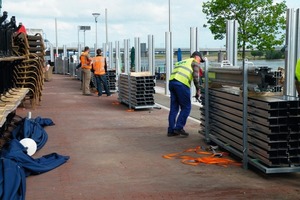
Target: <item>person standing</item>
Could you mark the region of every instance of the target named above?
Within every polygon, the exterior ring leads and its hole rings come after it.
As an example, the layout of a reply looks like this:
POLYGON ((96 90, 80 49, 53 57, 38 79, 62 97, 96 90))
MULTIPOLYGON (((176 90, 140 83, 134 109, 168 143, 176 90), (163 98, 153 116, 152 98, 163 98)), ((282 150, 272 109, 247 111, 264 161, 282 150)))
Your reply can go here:
POLYGON ((104 57, 100 54, 102 53, 101 49, 97 49, 96 53, 97 53, 96 57, 93 58, 93 65, 92 65, 96 82, 96 86, 98 91, 98 96, 102 96, 102 83, 104 88, 104 89, 107 96, 111 96, 111 94, 108 87, 107 82, 106 74, 107 70, 107 66, 105 57, 104 57))
POLYGON ((190 134, 184 131, 184 127, 191 110, 191 92, 190 90, 192 79, 196 88, 196 98, 199 98, 200 94, 199 70, 200 66, 200 62, 204 62, 206 61, 202 58, 202 54, 198 51, 194 51, 189 59, 186 59, 176 63, 170 77, 169 83, 170 99, 170 110, 168 120, 169 124, 168 129, 168 137, 180 135, 187 136, 190 134))
POLYGON ((90 91, 91 72, 91 67, 92 69, 91 63, 92 65, 92 59, 91 59, 89 54, 90 50, 88 46, 87 45, 84 49, 84 51, 81 55, 80 57, 82 73, 83 73, 82 80, 83 87, 82 88, 83 95, 90 96, 92 95, 90 91))

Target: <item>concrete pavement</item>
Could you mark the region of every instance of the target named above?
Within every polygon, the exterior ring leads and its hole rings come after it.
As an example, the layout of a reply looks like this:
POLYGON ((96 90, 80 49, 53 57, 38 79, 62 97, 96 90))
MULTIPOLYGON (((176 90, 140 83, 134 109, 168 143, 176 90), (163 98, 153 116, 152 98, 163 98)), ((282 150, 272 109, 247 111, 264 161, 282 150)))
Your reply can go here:
MULTIPOLYGON (((199 122, 192 120, 188 120, 185 130, 191 134, 188 138, 174 137, 167 137, 167 127, 168 109, 157 109, 139 110, 132 112, 128 111, 128 106, 118 103, 116 94, 110 97, 83 96, 79 90, 81 82, 65 75, 53 75, 52 81, 45 83, 41 105, 32 110, 26 102, 26 108, 18 108, 17 114, 25 117, 30 110, 33 118, 38 116, 50 118, 55 122, 55 126, 45 128, 49 136, 48 143, 32 157, 37 157, 54 152, 64 155, 69 155, 71 160, 58 168, 44 174, 27 177, 26 200, 33 200, 41 199, 46 200, 67 200, 138 199, 177 199, 265 199, 300 199, 300 174, 286 174, 264 175, 254 169, 245 170, 238 166, 229 166, 225 167, 213 165, 207 165, 191 166, 182 164, 178 159, 170 160, 162 158, 162 155, 181 151, 198 146, 206 146, 201 135, 198 134, 199 122)), ((156 94, 155 99, 157 103, 167 106, 168 98, 161 94, 156 94)))

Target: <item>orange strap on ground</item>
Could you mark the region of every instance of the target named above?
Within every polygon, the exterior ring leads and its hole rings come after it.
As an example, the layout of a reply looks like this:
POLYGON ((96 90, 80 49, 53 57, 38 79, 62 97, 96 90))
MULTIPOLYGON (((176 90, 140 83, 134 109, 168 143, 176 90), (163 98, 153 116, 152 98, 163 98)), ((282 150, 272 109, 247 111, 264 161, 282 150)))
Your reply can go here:
POLYGON ((195 166, 196 166, 202 163, 205 164, 213 164, 220 165, 226 167, 229 165, 232 165, 241 166, 241 163, 240 163, 228 158, 218 157, 215 156, 220 155, 228 155, 228 153, 224 152, 216 154, 210 152, 199 150, 201 149, 198 145, 198 147, 185 150, 185 151, 177 153, 173 153, 164 155, 162 157, 166 159, 181 159, 181 162, 184 164, 195 166), (206 156, 199 157, 195 157, 187 155, 182 155, 185 153, 194 153, 204 155, 206 156))

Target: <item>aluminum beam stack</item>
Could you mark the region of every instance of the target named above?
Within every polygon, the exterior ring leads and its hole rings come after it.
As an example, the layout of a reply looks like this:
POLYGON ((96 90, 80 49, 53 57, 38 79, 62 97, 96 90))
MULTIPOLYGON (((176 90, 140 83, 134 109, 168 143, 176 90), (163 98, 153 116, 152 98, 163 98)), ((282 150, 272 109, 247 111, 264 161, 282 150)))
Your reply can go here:
POLYGON ((106 75, 107 77, 107 81, 110 92, 115 92, 117 91, 116 86, 116 70, 108 70, 106 75))
MULTIPOLYGON (((266 97, 262 96, 248 97, 248 151, 249 161, 263 165, 267 168, 274 168, 280 172, 281 167, 289 168, 292 172, 294 167, 300 167, 300 106, 299 99, 295 97, 277 96, 272 96, 266 97)), ((217 89, 213 88, 209 89, 209 120, 210 132, 209 136, 211 140, 217 143, 228 147, 238 156, 242 158, 243 152, 243 121, 242 117, 243 113, 243 99, 239 90, 232 87, 226 87, 217 89)), ((201 115, 202 121, 205 121, 205 110, 206 106, 201 107, 201 115)), ((200 123, 204 131, 205 123, 200 123)))
POLYGON ((131 73, 131 75, 125 74, 120 74, 119 85, 119 101, 126 104, 131 108, 137 109, 152 108, 155 106, 154 97, 155 89, 154 91, 155 84, 154 79, 155 81, 155 76, 149 74, 149 73, 142 72, 136 73, 131 73))

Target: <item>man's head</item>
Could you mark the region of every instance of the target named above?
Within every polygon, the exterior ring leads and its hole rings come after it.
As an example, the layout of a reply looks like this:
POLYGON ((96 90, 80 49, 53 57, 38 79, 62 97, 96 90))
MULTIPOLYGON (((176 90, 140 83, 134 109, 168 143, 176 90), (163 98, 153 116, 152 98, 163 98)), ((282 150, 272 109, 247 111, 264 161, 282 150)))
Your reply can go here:
POLYGON ((84 52, 89 52, 89 50, 90 50, 88 46, 87 45, 84 49, 84 52))
POLYGON ((205 61, 202 56, 202 55, 199 51, 195 51, 194 53, 193 51, 193 55, 192 53, 191 58, 193 58, 200 62, 203 62, 201 63, 205 62, 205 61))
POLYGON ((101 49, 97 49, 96 51, 97 55, 101 55, 102 51, 101 49))

